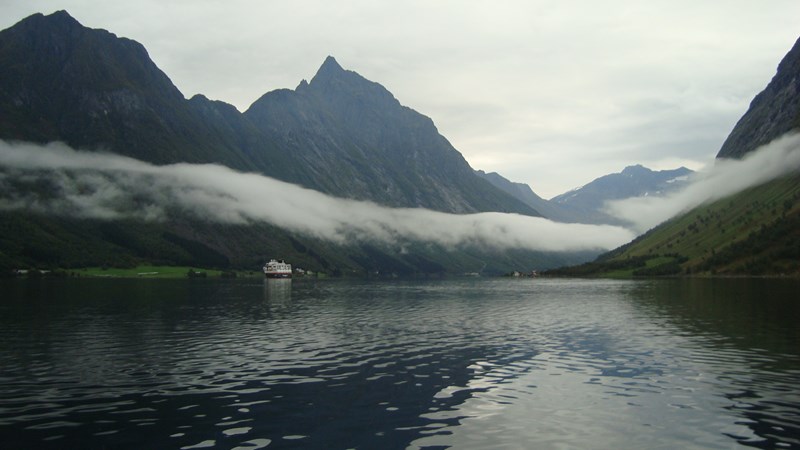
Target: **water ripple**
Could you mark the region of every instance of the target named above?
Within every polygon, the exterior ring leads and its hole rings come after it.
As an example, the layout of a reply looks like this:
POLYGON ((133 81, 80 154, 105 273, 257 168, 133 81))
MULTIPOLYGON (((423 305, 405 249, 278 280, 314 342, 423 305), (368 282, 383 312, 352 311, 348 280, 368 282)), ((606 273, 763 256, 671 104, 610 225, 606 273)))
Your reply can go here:
MULTIPOLYGON (((0 317, 0 437, 10 447, 66 447, 279 448, 283 447, 394 448, 437 446, 468 448, 551 446, 607 448, 639 446, 654 448, 698 447, 727 448, 733 443, 766 447, 800 447, 799 338, 790 321, 749 320, 757 303, 741 304, 741 316, 705 287, 664 282, 466 280, 426 282, 359 282, 221 283, 64 280, 58 289, 42 289, 37 296, 19 283, 4 286, 0 317)), ((797 310, 780 303, 765 305, 785 316, 797 310)), ((763 288, 755 300, 763 302, 763 288)))

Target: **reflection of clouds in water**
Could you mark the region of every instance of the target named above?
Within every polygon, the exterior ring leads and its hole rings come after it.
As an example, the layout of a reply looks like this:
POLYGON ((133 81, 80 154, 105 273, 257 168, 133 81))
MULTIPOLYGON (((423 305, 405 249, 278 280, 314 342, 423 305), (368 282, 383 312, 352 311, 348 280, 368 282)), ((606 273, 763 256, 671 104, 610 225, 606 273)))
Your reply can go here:
MULTIPOLYGON (((751 305, 761 297, 754 292, 748 297, 730 295, 730 290, 707 289, 705 293, 718 298, 695 299, 680 282, 653 283, 673 288, 662 292, 642 288, 640 283, 605 290, 602 285, 582 294, 588 301, 559 302, 559 292, 549 292, 550 301, 538 301, 531 297, 534 308, 521 307, 504 331, 508 344, 498 348, 497 355, 528 351, 530 356, 506 361, 491 357, 471 364, 472 377, 466 384, 445 386, 436 395, 439 399, 462 395, 463 401, 451 409, 422 416, 442 423, 456 419, 458 424, 438 431, 425 433, 410 447, 449 445, 458 448, 525 447, 534 442, 536 447, 551 448, 567 443, 574 448, 686 447, 725 447, 737 442, 750 445, 799 443, 794 437, 800 429, 796 419, 800 403, 795 384, 798 371, 775 366, 777 360, 786 361, 767 350, 750 347, 742 338, 757 329, 761 333, 775 333, 751 324, 739 328, 722 319, 734 309, 758 313, 751 305), (737 335, 733 340, 708 325, 713 320, 737 335), (722 308, 722 317, 705 309, 705 301, 722 308), (527 330, 514 326, 527 322, 532 326, 527 330), (739 298, 735 309, 730 303, 731 298, 739 298), (705 326, 697 329, 699 319, 705 326)), ((777 297, 792 297, 778 289, 764 289, 777 297)), ((763 307, 775 312, 775 304, 763 307)), ((778 350, 784 337, 778 336, 778 350)), ((732 288, 741 294, 747 289, 732 288)))
MULTIPOLYGON (((477 371, 464 389, 470 391, 470 396, 452 409, 421 416, 442 423, 458 418, 458 424, 444 429, 441 435, 424 436, 414 442, 412 448, 441 445, 477 448, 524 446, 535 442, 537 447, 552 448, 567 442, 574 448, 627 448, 636 442, 659 447, 669 447, 681 442, 690 447, 701 442, 719 444, 721 431, 753 442, 759 439, 749 427, 734 418, 717 418, 715 426, 711 426, 709 412, 717 414, 732 404, 721 396, 709 395, 724 387, 717 385, 716 378, 703 375, 715 372, 716 357, 712 360, 692 361, 692 354, 663 354, 658 356, 671 361, 654 360, 651 352, 630 349, 610 354, 605 361, 585 357, 595 352, 589 348, 584 355, 561 351, 559 342, 554 342, 549 350, 526 361, 518 361, 511 367, 493 367, 485 372, 477 371), (651 370, 637 371, 629 368, 663 364, 676 363, 662 376, 651 370), (698 428, 686 429, 688 423, 700 424, 698 428)), ((450 386, 439 393, 443 396, 458 393, 461 389, 450 386)), ((736 365, 737 359, 730 359, 729 363, 736 365)))
POLYGON ((771 449, 796 442, 800 404, 796 387, 800 366, 797 357, 795 282, 783 294, 765 284, 727 280, 693 282, 710 289, 681 289, 685 281, 523 280, 454 280, 377 282, 360 280, 293 280, 289 301, 278 302, 289 283, 182 282, 185 288, 169 294, 161 282, 158 301, 147 301, 147 308, 131 308, 138 296, 126 289, 125 302, 107 302, 121 291, 116 281, 103 290, 85 289, 89 280, 65 280, 75 291, 70 302, 61 301, 64 290, 17 291, 8 302, 0 302, 0 328, 16 345, 5 359, 9 382, 0 384, 0 408, 0 419, 20 431, 90 441, 97 429, 88 425, 36 431, 34 426, 58 414, 64 422, 94 424, 114 413, 153 424, 148 434, 112 423, 119 436, 146 448, 165 446, 157 437, 180 432, 187 435, 169 438, 175 449, 226 436, 220 446, 249 445, 257 438, 283 442, 284 436, 304 436, 304 448, 400 448, 438 445, 462 448, 729 448, 738 441, 771 449), (31 383, 30 365, 19 353, 35 362, 47 383, 31 383), (54 314, 37 314, 51 300, 54 314), (770 299, 779 296, 786 300, 785 309, 770 299), (58 352, 41 352, 43 343, 58 352))

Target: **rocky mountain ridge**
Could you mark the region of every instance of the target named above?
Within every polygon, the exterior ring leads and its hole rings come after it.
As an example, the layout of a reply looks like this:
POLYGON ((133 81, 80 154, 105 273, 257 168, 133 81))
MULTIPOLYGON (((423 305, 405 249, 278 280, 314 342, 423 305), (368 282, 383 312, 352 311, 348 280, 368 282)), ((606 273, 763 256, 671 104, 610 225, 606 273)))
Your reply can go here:
POLYGON ((627 167, 619 173, 609 174, 598 178, 582 186, 547 200, 540 197, 526 184, 512 182, 495 173, 476 172, 481 176, 499 188, 516 197, 549 218, 558 222, 626 225, 621 221, 603 211, 605 203, 612 200, 619 200, 632 197, 651 196, 661 196, 678 190, 687 185, 689 176, 694 172, 684 167, 671 170, 654 171, 640 165, 627 167))
MULTIPOLYGON (((393 207, 412 207, 459 213, 493 211, 538 215, 533 209, 476 176, 461 155, 440 135, 430 119, 402 105, 385 88, 343 68, 329 57, 309 84, 302 81, 296 90, 278 90, 265 95, 243 114, 229 104, 197 95, 187 100, 150 58, 142 45, 106 31, 86 28, 64 11, 49 15, 35 14, 0 32, 0 136, 1 140, 43 143, 61 140, 77 150, 110 152, 157 164, 184 163, 216 163, 241 171, 259 173, 337 196, 361 199, 393 207)), ((258 270, 267 258, 283 257, 299 266, 330 275, 437 275, 468 272, 500 273, 519 267, 547 267, 588 258, 591 254, 560 254, 518 250, 500 252, 485 248, 453 249, 427 243, 406 242, 400 247, 363 240, 336 244, 259 222, 229 226, 177 213, 161 223, 129 219, 105 220, 40 213, 32 209, 0 209, 0 276, 25 267, 60 269, 90 266, 133 266, 150 263, 258 270)), ((58 195, 56 184, 45 183, 28 192, 32 195, 58 195)), ((0 166, 0 180, 7 182, 15 169, 0 166)))
POLYGON ((460 213, 483 211, 520 212, 537 215, 533 209, 526 210, 524 204, 509 202, 506 195, 474 175, 468 163, 437 130, 432 120, 403 105, 385 88, 341 67, 330 55, 310 82, 301 82, 295 90, 284 89, 267 93, 251 105, 243 115, 265 133, 272 141, 285 143, 283 150, 295 156, 299 166, 308 172, 302 181, 303 185, 350 198, 370 200, 397 206, 424 205, 429 208, 460 213))
POLYGON ((61 141, 80 149, 110 151, 157 164, 180 162, 222 164, 238 170, 252 171, 337 196, 372 201, 393 207, 419 207, 455 213, 494 211, 539 215, 536 211, 474 175, 468 163, 437 130, 430 119, 402 105, 385 88, 339 66, 333 57, 328 57, 310 83, 301 83, 296 91, 280 90, 265 94, 243 114, 233 106, 198 95, 188 101, 153 62, 142 45, 104 30, 85 28, 64 10, 49 15, 35 14, 0 32, 0 139, 38 142, 61 141))
POLYGON ((764 145, 790 131, 800 129, 800 39, 798 39, 779 64, 775 75, 762 92, 755 96, 744 115, 742 116, 726 139, 717 155, 718 158, 740 158, 759 147, 764 145))

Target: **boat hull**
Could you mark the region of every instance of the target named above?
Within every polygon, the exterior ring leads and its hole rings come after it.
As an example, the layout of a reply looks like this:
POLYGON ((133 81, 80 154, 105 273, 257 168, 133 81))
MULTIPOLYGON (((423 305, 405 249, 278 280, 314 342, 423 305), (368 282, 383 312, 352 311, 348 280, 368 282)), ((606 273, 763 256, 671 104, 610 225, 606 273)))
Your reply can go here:
POLYGON ((278 272, 278 273, 267 272, 264 277, 273 279, 276 278, 281 278, 285 279, 288 278, 292 278, 292 274, 290 273, 282 273, 278 272))

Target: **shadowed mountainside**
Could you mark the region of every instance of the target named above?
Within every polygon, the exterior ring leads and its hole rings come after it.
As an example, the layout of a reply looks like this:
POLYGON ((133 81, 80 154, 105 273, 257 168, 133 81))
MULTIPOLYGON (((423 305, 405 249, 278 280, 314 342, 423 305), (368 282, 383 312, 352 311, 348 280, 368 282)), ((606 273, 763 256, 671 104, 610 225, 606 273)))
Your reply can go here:
POLYGON ((800 128, 800 38, 778 65, 776 74, 764 90, 753 99, 747 111, 737 123, 723 144, 717 156, 719 158, 741 158, 746 154, 792 130, 800 128))
MULTIPOLYGON (((49 15, 35 14, 0 32, 0 140, 41 142, 62 141, 77 149, 110 152, 157 164, 184 162, 221 164, 242 171, 255 172, 338 196, 371 201, 388 206, 422 208, 459 213, 494 211, 538 215, 536 211, 475 175, 460 153, 439 133, 430 119, 402 105, 385 88, 339 66, 333 58, 328 58, 310 83, 302 82, 296 91, 280 90, 264 95, 244 114, 233 106, 198 95, 188 100, 153 62, 142 45, 104 30, 85 28, 64 10, 49 15)), ((5 269, 36 266, 65 268, 89 265, 130 265, 152 262, 255 269, 268 257, 285 257, 302 266, 331 274, 434 274, 482 271, 495 273, 521 267, 545 267, 585 259, 586 255, 558 255, 527 251, 498 253, 487 249, 450 249, 412 242, 402 248, 361 242, 348 245, 334 245, 264 224, 223 225, 177 216, 166 222, 109 221, 40 214, 23 209, 0 211, 0 265, 5 269)))
POLYGON ((396 207, 419 207, 455 213, 492 211, 539 215, 534 210, 474 175, 470 166, 437 130, 430 119, 400 104, 385 88, 341 67, 329 56, 310 84, 303 82, 296 91, 280 90, 265 94, 244 114, 224 102, 212 101, 199 94, 187 101, 167 76, 155 65, 141 44, 102 30, 85 28, 63 10, 47 16, 36 14, 0 33, 0 139, 39 142, 62 141, 77 149, 109 151, 153 163, 219 163, 235 169, 256 172, 337 196, 365 200, 396 207))

